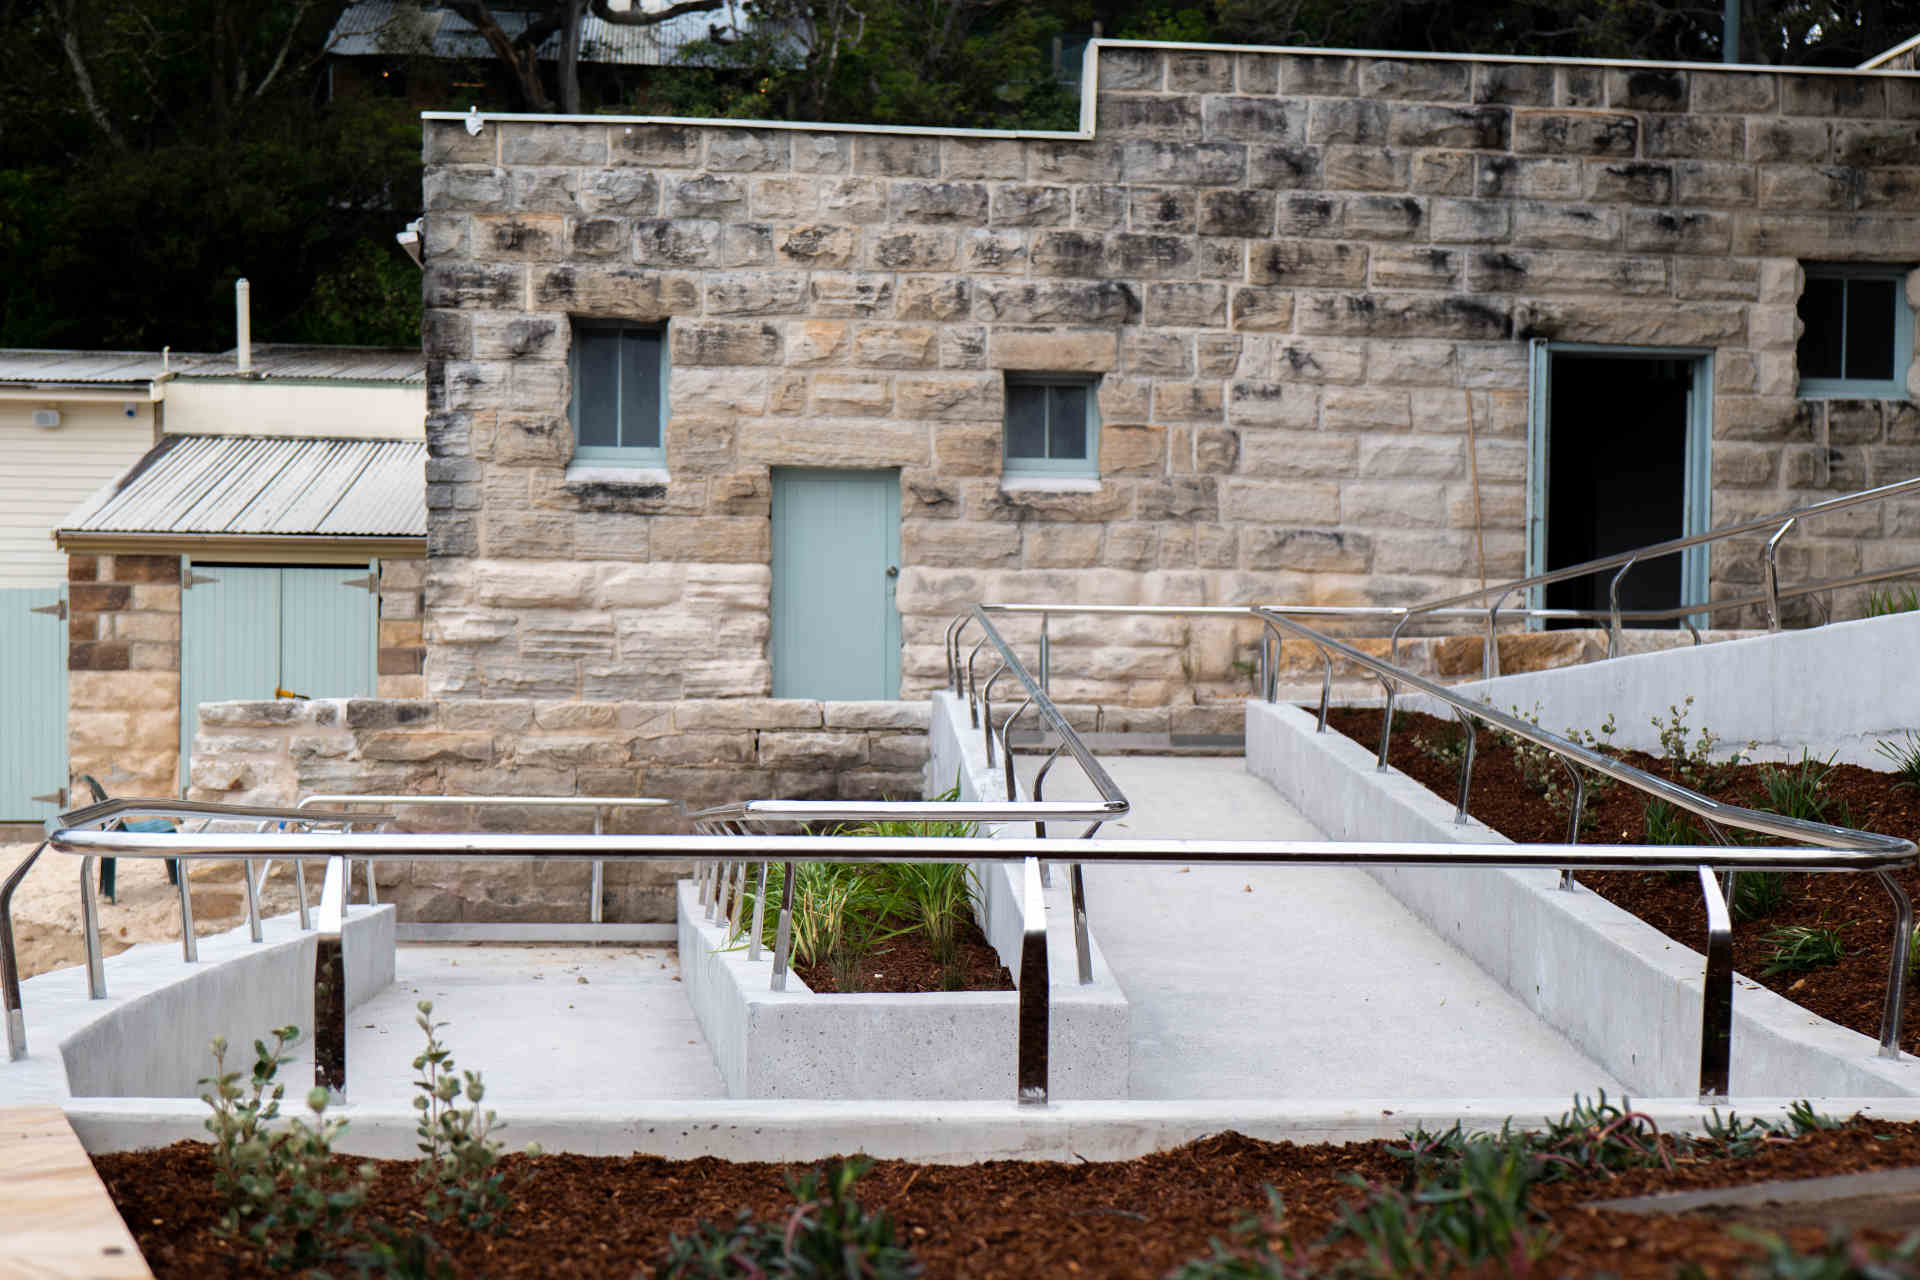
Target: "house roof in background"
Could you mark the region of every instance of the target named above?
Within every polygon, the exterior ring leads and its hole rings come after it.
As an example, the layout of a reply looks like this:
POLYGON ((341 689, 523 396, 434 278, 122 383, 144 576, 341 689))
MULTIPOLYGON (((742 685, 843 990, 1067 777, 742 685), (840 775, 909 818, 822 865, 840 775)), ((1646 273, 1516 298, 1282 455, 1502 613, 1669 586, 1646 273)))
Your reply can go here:
MULTIPOLYGON (((400 0, 361 0, 346 7, 329 35, 328 52, 341 56, 422 56, 451 59, 490 60, 495 56, 477 29, 447 9, 400 0)), ((587 63, 642 65, 669 65, 686 44, 706 38, 712 25, 728 11, 691 12, 649 27, 608 23, 588 12, 582 18, 580 61, 587 63)), ((509 36, 516 36, 529 24, 530 14, 500 7, 494 9, 495 19, 509 36)), ((541 58, 557 58, 560 40, 557 32, 540 45, 541 58)), ((640 8, 656 7, 642 2, 640 8)))
POLYGON ((425 537, 424 442, 185 435, 166 437, 119 479, 101 489, 61 522, 57 536, 84 534, 285 537, 425 537))
POLYGON ((246 375, 239 374, 236 352, 206 353, 0 349, 0 383, 43 386, 148 384, 165 376, 181 378, 244 378, 257 381, 284 380, 382 382, 425 385, 425 357, 418 349, 279 344, 255 344, 252 349, 252 370, 246 375))

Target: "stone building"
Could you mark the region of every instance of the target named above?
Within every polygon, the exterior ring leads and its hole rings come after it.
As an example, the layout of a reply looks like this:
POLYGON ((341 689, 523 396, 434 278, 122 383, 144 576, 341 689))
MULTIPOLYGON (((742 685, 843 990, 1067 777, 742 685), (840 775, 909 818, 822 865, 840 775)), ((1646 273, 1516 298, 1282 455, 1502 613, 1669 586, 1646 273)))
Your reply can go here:
MULTIPOLYGON (((1096 43, 1079 133, 1028 134, 634 119, 425 118, 425 337, 429 381, 424 699, 278 710, 223 707, 202 738, 244 766, 207 794, 283 794, 353 777, 362 788, 652 793, 691 803, 770 796, 902 795, 919 789, 916 699, 942 680, 942 630, 972 601, 1402 603, 1920 472, 1920 422, 1909 379, 1920 230, 1920 75, 1096 43)), ((1231 727, 1251 683, 1251 635, 1160 618, 1055 622, 1054 693, 1094 724, 1208 732, 1231 727)), ((1785 544, 1787 577, 1920 560, 1920 503, 1802 528, 1785 544)), ((1758 546, 1723 546, 1630 579, 1629 605, 1746 592, 1759 578, 1758 546)), ((609 917, 664 908, 659 886, 634 882, 609 917)), ((465 908, 424 882, 413 899, 449 919, 465 908)))

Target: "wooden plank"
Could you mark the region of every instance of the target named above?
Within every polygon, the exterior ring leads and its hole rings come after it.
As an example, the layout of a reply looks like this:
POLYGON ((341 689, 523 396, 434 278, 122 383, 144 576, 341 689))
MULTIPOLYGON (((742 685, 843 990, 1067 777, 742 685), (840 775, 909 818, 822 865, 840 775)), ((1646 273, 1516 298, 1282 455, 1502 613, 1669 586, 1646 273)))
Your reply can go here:
POLYGON ((56 1107, 0 1108, 0 1201, 8 1210, 0 1219, 0 1279, 39 1280, 43 1277, 82 1278, 89 1280, 150 1280, 152 1274, 64 1114, 56 1107))

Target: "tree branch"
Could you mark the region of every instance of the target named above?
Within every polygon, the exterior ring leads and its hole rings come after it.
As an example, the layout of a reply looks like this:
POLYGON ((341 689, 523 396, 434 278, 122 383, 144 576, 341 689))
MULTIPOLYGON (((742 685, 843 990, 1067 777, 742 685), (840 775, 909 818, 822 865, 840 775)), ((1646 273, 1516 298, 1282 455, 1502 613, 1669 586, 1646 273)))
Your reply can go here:
POLYGON ((708 12, 723 8, 728 0, 683 0, 664 9, 651 11, 632 8, 617 11, 611 8, 608 0, 591 0, 590 6, 594 16, 605 22, 616 25, 641 26, 656 25, 687 13, 708 12))
POLYGON ((537 52, 532 48, 523 49, 502 29, 485 0, 447 0, 446 7, 474 27, 494 52, 513 71, 524 106, 536 111, 550 111, 553 105, 539 76, 537 52))
POLYGON ((85 59, 79 45, 77 30, 73 18, 74 0, 67 0, 54 11, 54 19, 59 28, 60 43, 69 63, 88 114, 115 148, 123 152, 127 150, 127 143, 115 126, 98 97, 85 59))
POLYGON ((253 91, 252 97, 257 100, 264 94, 283 68, 301 20, 311 6, 312 0, 300 0, 289 20, 287 30, 272 64, 253 91))

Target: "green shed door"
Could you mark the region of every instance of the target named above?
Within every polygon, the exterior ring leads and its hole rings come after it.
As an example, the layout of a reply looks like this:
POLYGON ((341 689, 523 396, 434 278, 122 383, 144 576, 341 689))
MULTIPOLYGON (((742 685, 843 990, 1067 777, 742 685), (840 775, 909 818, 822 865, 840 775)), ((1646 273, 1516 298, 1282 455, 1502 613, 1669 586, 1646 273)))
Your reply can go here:
POLYGON ((377 612, 366 567, 299 567, 201 564, 192 566, 182 598, 181 778, 188 779, 198 706, 206 702, 273 699, 280 688, 310 697, 374 697, 377 612))
POLYGON ((900 622, 894 599, 898 568, 900 491, 898 471, 775 469, 772 473, 772 684, 775 697, 844 700, 894 699, 898 696, 900 673, 900 622))
POLYGON ((58 793, 66 784, 66 656, 68 633, 61 587, 0 589, 0 708, 5 708, 6 724, 0 735, 0 821, 41 820, 58 812, 58 793))

